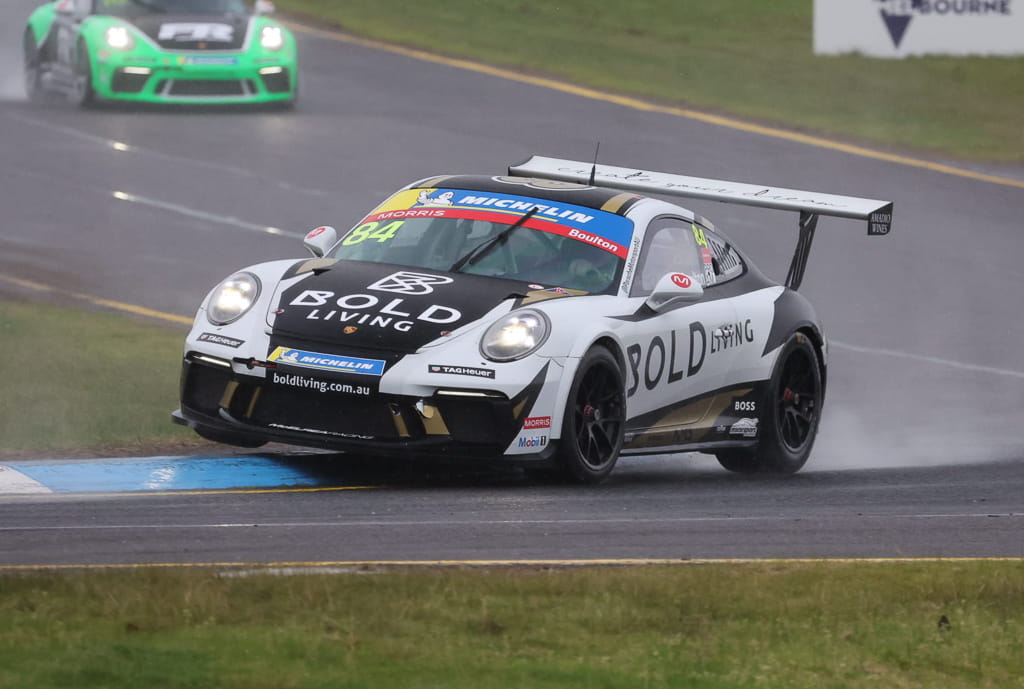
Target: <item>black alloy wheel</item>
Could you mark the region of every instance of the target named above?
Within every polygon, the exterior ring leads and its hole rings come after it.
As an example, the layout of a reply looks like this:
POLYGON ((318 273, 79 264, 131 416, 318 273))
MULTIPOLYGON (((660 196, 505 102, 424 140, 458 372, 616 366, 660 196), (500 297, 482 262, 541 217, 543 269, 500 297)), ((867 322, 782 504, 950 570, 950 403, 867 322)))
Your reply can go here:
POLYGON ((623 443, 625 407, 624 383, 619 363, 607 349, 601 346, 592 348, 581 360, 567 402, 558 454, 559 463, 567 478, 577 483, 595 484, 605 479, 614 467, 623 443))
POLYGON ((814 439, 814 433, 817 427, 820 402, 820 375, 815 354, 803 348, 794 350, 785 361, 776 394, 777 398, 775 402, 776 418, 779 439, 788 451, 798 453, 814 439))
POLYGON ((754 450, 738 449, 721 450, 715 454, 719 462, 727 470, 740 473, 766 473, 789 474, 797 472, 806 463, 814 443, 819 425, 824 392, 821 366, 818 353, 809 337, 800 331, 790 336, 779 355, 758 423, 759 440, 754 450))

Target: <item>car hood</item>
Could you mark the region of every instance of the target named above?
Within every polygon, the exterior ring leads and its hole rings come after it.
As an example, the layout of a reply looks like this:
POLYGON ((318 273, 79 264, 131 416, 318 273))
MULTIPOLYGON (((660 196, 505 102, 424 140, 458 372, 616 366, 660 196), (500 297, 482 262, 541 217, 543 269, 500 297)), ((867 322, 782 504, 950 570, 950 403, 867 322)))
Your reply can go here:
POLYGON ((245 42, 247 27, 250 17, 234 15, 192 15, 158 14, 141 16, 128 19, 141 31, 163 49, 174 50, 240 50, 245 42))
POLYGON ((268 318, 275 336, 351 347, 408 353, 481 318, 503 301, 511 299, 521 304, 538 286, 513 280, 425 270, 389 264, 321 259, 296 263, 285 274, 270 307, 268 318))

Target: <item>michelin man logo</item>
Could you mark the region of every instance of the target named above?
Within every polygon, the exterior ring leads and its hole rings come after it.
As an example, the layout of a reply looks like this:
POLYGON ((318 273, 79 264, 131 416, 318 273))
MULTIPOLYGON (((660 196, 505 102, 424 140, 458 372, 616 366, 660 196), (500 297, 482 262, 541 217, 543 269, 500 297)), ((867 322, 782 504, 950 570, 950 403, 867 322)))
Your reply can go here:
POLYGON ((424 206, 433 206, 448 207, 453 205, 453 199, 455 192, 450 190, 442 192, 435 197, 431 198, 427 190, 423 190, 418 194, 417 203, 424 206))

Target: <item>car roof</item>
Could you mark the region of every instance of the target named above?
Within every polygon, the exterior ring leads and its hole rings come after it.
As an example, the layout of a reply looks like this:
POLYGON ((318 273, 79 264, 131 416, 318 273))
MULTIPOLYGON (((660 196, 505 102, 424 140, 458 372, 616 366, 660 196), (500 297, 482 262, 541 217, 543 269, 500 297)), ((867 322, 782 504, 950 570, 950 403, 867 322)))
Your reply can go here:
POLYGON ((405 189, 445 188, 505 194, 516 194, 516 186, 521 187, 520 194, 529 197, 581 206, 625 216, 634 205, 649 198, 638 194, 614 189, 534 178, 510 176, 460 175, 445 175, 426 178, 410 185, 405 189))

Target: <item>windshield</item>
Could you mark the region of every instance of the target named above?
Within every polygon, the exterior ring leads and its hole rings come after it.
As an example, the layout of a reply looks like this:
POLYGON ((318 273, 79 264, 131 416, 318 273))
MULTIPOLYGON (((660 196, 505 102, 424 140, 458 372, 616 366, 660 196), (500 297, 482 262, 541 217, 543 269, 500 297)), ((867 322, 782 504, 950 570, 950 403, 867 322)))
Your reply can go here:
POLYGON ((451 271, 504 278, 594 293, 611 293, 616 289, 632 231, 632 223, 625 218, 598 210, 525 197, 451 189, 430 189, 400 191, 355 227, 339 243, 332 255, 341 259, 400 264, 438 271, 451 271))
POLYGON ((248 10, 245 0, 96 0, 95 13, 126 17, 131 17, 153 13, 164 14, 193 15, 226 15, 230 14, 241 15, 248 14, 248 10))

